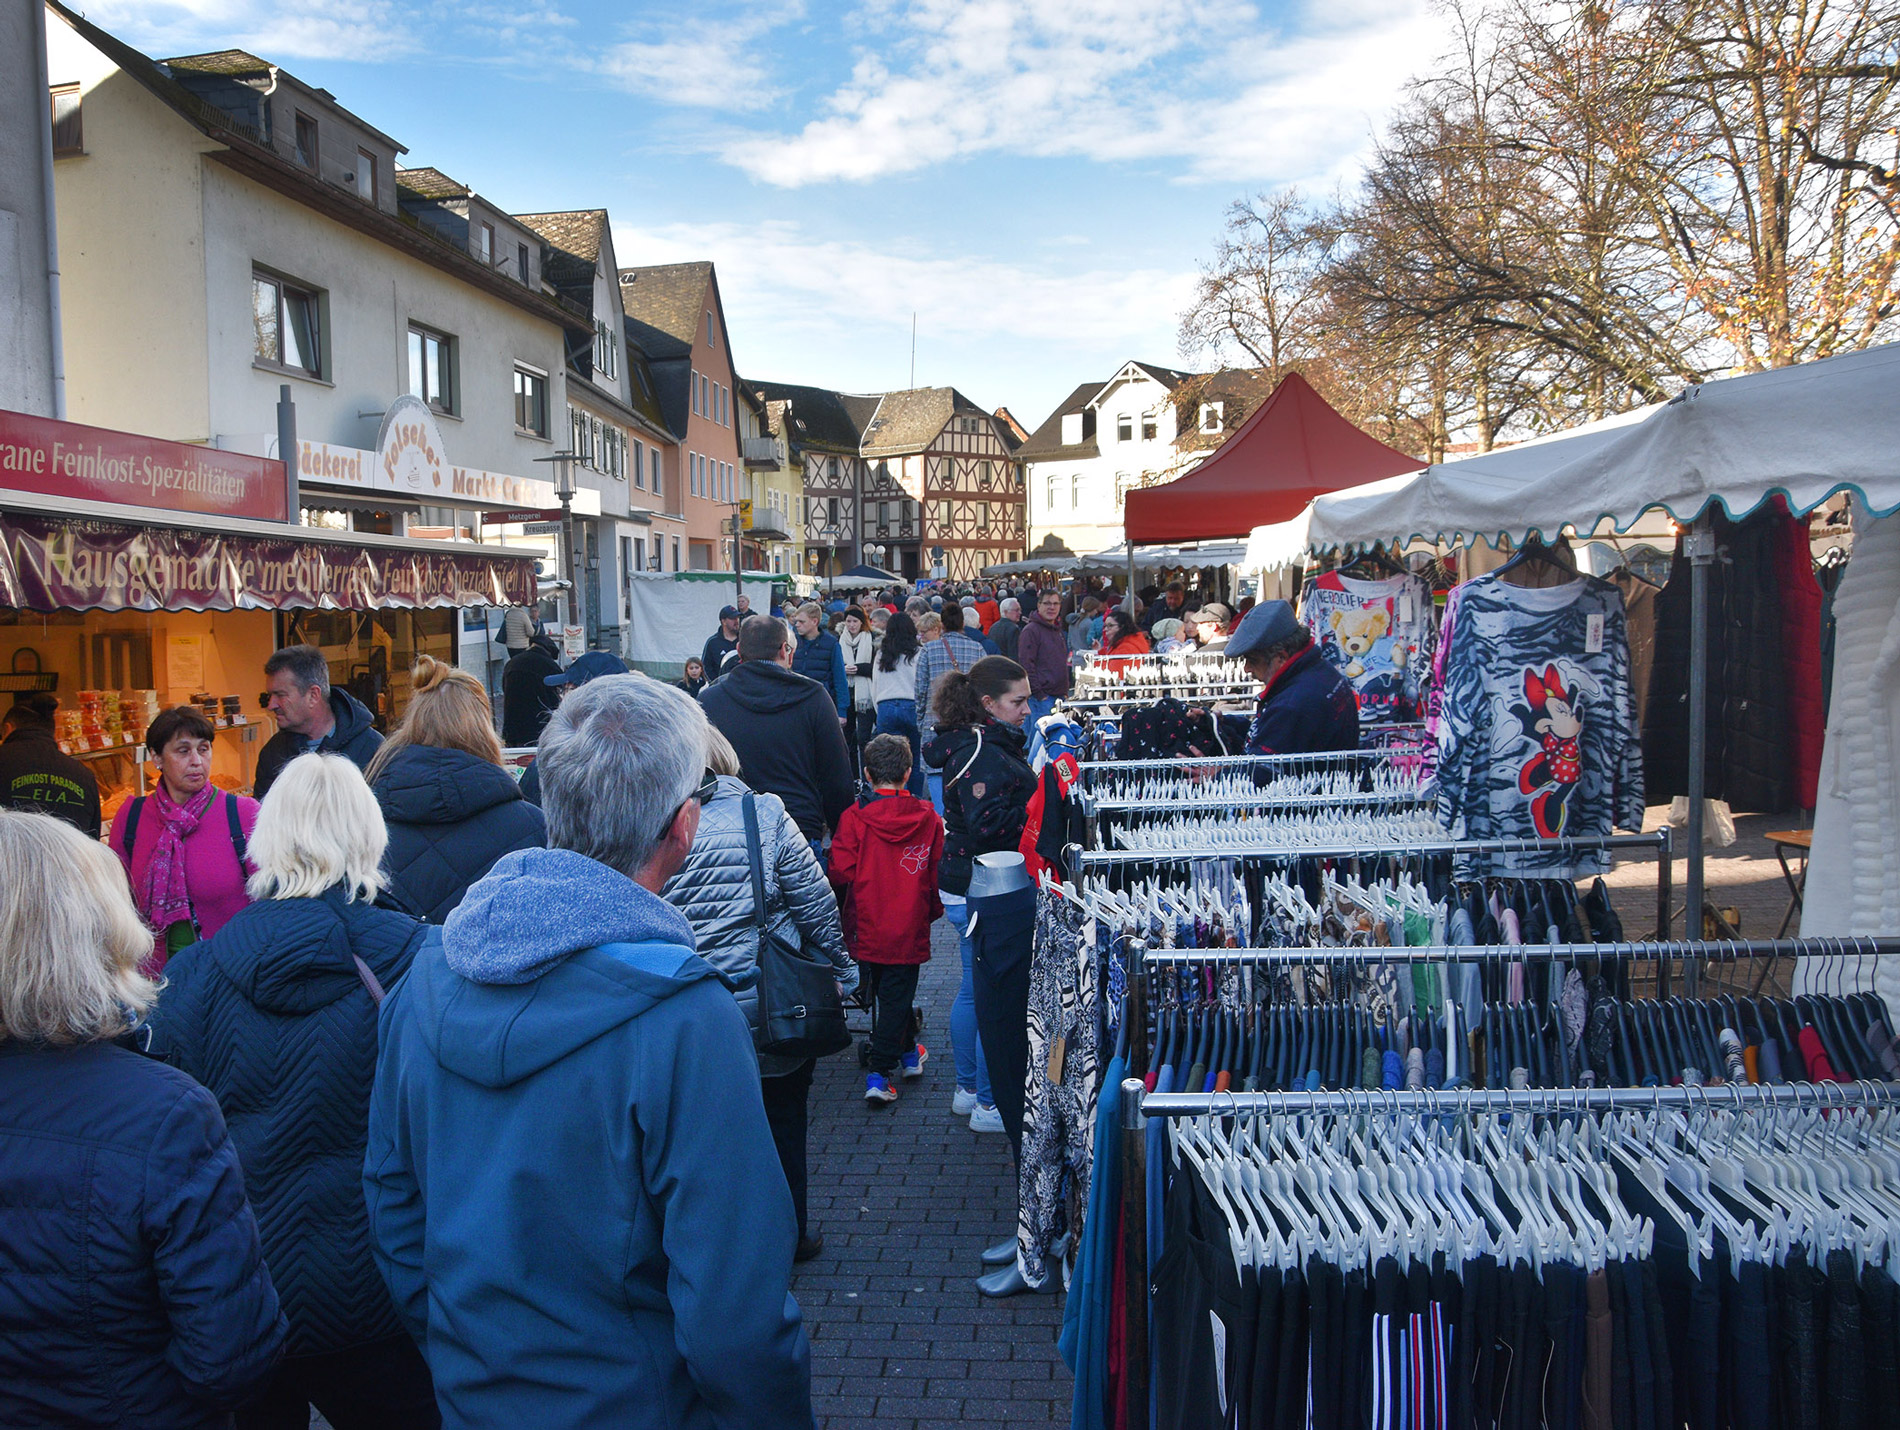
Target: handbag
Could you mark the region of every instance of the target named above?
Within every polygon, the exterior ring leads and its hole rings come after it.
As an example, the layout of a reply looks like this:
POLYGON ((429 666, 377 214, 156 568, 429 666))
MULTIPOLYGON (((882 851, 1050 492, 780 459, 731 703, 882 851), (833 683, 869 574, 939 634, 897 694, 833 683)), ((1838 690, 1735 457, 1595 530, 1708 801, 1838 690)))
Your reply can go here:
POLYGON ((828 1056, 851 1045, 835 969, 827 960, 781 938, 771 930, 766 902, 761 843, 755 796, 749 792, 743 797, 743 812, 754 901, 754 920, 758 933, 758 1023, 753 1035, 757 1052, 802 1060, 828 1056))

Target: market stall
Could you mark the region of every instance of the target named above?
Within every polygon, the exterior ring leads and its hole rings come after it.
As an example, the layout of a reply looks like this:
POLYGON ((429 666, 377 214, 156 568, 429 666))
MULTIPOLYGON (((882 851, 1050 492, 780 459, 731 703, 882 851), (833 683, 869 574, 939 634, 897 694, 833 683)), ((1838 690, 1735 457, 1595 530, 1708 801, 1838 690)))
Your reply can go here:
POLYGON ((263 459, 0 412, 0 693, 46 690, 60 698, 59 734, 71 753, 95 765, 108 814, 150 779, 141 740, 152 713, 175 704, 198 703, 219 730, 212 777, 224 788, 246 789, 271 721, 259 710, 263 663, 274 649, 304 639, 330 656, 332 681, 362 696, 386 728, 401 716, 413 656, 426 652, 454 660, 458 608, 532 600, 534 568, 527 552, 290 526, 283 468, 263 459))
MULTIPOLYGON (((1627 534, 1646 513, 1661 512, 1685 533, 1687 658, 1683 662, 1688 820, 1688 897, 1691 910, 1703 904, 1702 827, 1711 712, 1725 714, 1709 697, 1711 570, 1717 562, 1717 525, 1781 510, 1801 519, 1843 490, 1866 517, 1882 517, 1900 509, 1900 350, 1891 345, 1802 365, 1702 384, 1626 421, 1608 423, 1346 493, 1317 498, 1295 521, 1253 533, 1248 560, 1269 563, 1294 550, 1352 551, 1424 541, 1443 547, 1547 538, 1606 529, 1627 534)), ((1817 811, 1817 849, 1825 847, 1822 831, 1839 814, 1817 811)))

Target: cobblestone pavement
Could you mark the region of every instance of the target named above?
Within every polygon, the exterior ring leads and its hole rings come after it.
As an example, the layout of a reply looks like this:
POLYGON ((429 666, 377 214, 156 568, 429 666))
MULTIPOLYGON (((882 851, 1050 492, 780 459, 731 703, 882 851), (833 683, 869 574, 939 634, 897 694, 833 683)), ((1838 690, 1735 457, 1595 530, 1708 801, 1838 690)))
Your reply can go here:
POLYGON ((793 1285, 812 1337, 814 1398, 820 1425, 827 1430, 920 1430, 926 1427, 1068 1424, 1072 1381, 1055 1347, 1064 1303, 1061 1294, 988 1301, 974 1289, 981 1249, 1010 1234, 1014 1226, 1014 1175, 1005 1136, 975 1133, 948 1112, 956 1078, 946 1020, 960 974, 954 931, 940 921, 933 931, 933 959, 923 970, 917 1002, 927 1009, 923 1041, 930 1051, 924 1078, 905 1086, 899 1103, 883 1109, 866 1106, 856 1056, 849 1051, 819 1063, 811 1101, 809 1218, 826 1240, 823 1254, 797 1270, 793 1285))

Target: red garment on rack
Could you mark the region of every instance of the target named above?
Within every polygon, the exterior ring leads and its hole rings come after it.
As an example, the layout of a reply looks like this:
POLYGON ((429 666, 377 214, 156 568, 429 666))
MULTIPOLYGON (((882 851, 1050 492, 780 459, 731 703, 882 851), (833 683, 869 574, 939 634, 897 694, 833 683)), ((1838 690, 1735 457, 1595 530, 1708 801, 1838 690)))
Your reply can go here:
POLYGON ((1810 1081, 1817 1082, 1841 1082, 1815 1028, 1811 1026, 1805 1026, 1798 1032, 1798 1043, 1810 1081))
MULTIPOLYGON (((1044 871, 1060 881, 1060 874, 1037 852, 1045 816, 1049 814, 1049 788, 1052 778, 1057 786, 1057 798, 1066 802, 1070 790, 1079 778, 1079 765, 1073 754, 1063 753, 1046 764, 1028 803, 1025 824, 1018 847, 1031 879, 1039 881, 1044 871)), ((1058 830, 1067 825, 1066 814, 1058 814, 1058 830)))
POLYGON ((1775 578, 1780 599, 1783 665, 1787 676, 1786 731, 1792 792, 1800 809, 1815 809, 1825 728, 1820 648, 1823 595, 1815 577, 1806 520, 1786 515, 1784 500, 1775 498, 1783 513, 1775 529, 1775 578))

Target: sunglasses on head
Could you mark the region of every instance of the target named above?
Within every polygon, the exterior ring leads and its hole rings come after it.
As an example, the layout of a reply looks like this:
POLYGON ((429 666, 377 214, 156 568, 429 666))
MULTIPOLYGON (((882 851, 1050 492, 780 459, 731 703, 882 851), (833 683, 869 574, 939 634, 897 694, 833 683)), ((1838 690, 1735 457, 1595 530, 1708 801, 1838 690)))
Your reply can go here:
POLYGON ((698 802, 702 808, 713 798, 717 791, 718 774, 708 768, 703 771, 701 781, 689 795, 666 819, 660 832, 661 842, 665 840, 678 816, 688 802, 698 802))

